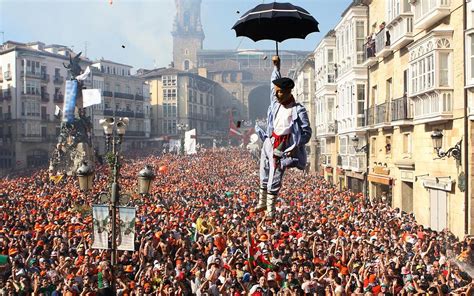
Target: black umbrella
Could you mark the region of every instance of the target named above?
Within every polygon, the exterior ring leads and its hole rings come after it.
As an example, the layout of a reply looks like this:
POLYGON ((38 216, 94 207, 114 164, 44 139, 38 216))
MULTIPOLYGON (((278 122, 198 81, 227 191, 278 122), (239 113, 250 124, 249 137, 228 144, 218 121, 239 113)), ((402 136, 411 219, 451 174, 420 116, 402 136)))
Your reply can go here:
POLYGON ((282 3, 272 2, 274 3, 261 4, 245 13, 236 23, 232 28, 236 33, 236 37, 243 36, 248 37, 254 41, 265 40, 272 40, 276 41, 276 52, 278 56, 278 43, 291 38, 305 39, 307 35, 313 32, 319 32, 318 23, 306 10, 298 6, 295 6, 290 3, 282 3))

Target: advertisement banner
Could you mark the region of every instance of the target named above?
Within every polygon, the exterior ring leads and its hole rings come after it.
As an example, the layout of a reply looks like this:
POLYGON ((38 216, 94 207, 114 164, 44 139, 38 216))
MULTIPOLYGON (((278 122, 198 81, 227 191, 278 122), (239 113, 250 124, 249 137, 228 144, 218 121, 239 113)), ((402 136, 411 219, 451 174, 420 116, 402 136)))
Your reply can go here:
POLYGON ((119 207, 119 222, 120 232, 119 237, 117 243, 117 249, 127 251, 135 251, 135 229, 136 209, 133 207, 119 207))
POLYGON ((92 209, 93 215, 93 240, 92 249, 108 249, 108 243, 109 231, 108 233, 110 219, 108 206, 98 205, 93 205, 92 209))

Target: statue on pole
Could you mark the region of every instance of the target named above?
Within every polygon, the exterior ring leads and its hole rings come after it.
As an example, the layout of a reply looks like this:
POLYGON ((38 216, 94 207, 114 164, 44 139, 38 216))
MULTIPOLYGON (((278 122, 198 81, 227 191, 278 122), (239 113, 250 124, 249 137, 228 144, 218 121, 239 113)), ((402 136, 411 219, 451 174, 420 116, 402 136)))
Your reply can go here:
POLYGON ((90 117, 86 115, 82 98, 83 81, 89 73, 89 69, 83 72, 80 65, 80 60, 81 53, 78 53, 75 57, 69 56, 69 65, 63 64, 68 71, 70 76, 65 85, 65 97, 63 107, 62 118, 60 128, 60 133, 58 137, 58 142, 51 157, 49 169, 51 174, 61 174, 73 175, 79 167, 84 161, 94 163, 94 152, 92 144, 92 132, 93 126, 90 117))

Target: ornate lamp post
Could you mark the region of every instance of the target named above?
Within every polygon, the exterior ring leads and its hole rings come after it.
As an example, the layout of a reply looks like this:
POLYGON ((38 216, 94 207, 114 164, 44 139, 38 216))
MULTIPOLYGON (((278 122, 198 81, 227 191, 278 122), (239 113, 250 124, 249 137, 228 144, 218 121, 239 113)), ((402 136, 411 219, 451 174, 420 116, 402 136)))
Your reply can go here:
POLYGON ((91 190, 93 186, 94 173, 94 169, 87 161, 83 161, 81 166, 77 170, 76 174, 78 178, 80 190, 84 191, 85 192, 91 190))
POLYGON ((180 153, 184 155, 184 147, 185 133, 188 129, 189 125, 184 123, 178 123, 177 125, 177 129, 179 132, 181 141, 180 146, 180 153))

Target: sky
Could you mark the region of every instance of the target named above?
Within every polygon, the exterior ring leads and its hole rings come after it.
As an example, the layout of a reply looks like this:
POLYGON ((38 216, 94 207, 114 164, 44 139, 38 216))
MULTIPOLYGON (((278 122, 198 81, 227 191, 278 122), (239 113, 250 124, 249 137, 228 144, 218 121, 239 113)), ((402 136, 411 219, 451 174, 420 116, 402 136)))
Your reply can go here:
MULTIPOLYGON (((47 44, 58 44, 71 47, 75 52, 83 51, 90 60, 105 59, 130 65, 136 69, 143 68, 147 69, 168 66, 172 60, 172 41, 171 30, 176 11, 174 0, 0 0, 0 41, 9 41, 26 42, 41 41, 47 44)), ((254 42, 246 37, 237 37, 231 28, 241 15, 258 4, 272 2, 269 0, 202 0, 201 20, 205 34, 204 49, 275 49, 275 42, 267 41, 254 42)), ((337 24, 343 12, 352 0, 292 0, 291 3, 303 7, 311 13, 319 23, 320 33, 312 33, 304 40, 295 39, 285 41, 279 46, 280 50, 313 50, 324 35, 337 24)))

